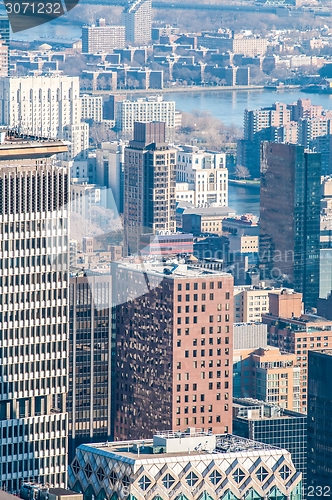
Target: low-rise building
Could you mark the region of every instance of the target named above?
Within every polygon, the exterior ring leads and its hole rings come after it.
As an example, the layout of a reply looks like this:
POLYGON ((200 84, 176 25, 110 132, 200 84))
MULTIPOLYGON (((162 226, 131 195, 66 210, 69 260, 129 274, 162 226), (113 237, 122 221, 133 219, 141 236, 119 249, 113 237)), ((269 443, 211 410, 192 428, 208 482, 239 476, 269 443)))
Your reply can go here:
POLYGON ((89 445, 82 445, 77 448, 76 455, 69 469, 69 484, 72 489, 83 492, 85 497, 108 498, 129 498, 137 500, 157 499, 192 500, 196 499, 213 500, 217 499, 230 500, 245 498, 260 500, 267 498, 274 500, 288 498, 292 500, 302 500, 302 474, 296 470, 289 451, 228 434, 222 435, 214 435, 194 429, 189 429, 183 433, 169 431, 156 433, 153 439, 89 445))
POLYGON ((235 212, 230 208, 221 206, 219 207, 186 208, 182 214, 182 231, 193 233, 195 237, 205 233, 222 234, 222 220, 235 212))
POLYGON ((176 189, 176 195, 177 201, 189 201, 198 207, 207 206, 228 206, 228 171, 226 167, 226 154, 201 150, 196 146, 190 146, 186 145, 179 147, 177 154, 176 167, 176 178, 177 182, 176 189))

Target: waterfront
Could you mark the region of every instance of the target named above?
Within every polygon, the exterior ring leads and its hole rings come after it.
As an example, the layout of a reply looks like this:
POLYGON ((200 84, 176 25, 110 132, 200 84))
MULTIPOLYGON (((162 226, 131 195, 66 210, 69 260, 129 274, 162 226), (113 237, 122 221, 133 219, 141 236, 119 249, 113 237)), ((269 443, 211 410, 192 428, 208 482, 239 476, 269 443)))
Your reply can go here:
POLYGON ((259 217, 259 208, 260 198, 259 194, 260 192, 258 186, 243 186, 229 185, 229 200, 228 204, 230 208, 234 209, 239 216, 245 213, 251 213, 259 217))
POLYGON ((321 105, 327 109, 332 109, 332 95, 316 94, 308 94, 295 90, 272 91, 264 89, 263 90, 247 91, 233 91, 229 92, 221 91, 202 92, 198 91, 187 93, 174 92, 163 95, 165 100, 174 100, 176 104, 176 108, 181 111, 191 113, 194 111, 207 112, 224 122, 227 125, 234 125, 242 128, 243 124, 243 115, 245 109, 252 109, 271 106, 275 101, 290 103, 297 101, 300 98, 309 98, 315 104, 321 105))

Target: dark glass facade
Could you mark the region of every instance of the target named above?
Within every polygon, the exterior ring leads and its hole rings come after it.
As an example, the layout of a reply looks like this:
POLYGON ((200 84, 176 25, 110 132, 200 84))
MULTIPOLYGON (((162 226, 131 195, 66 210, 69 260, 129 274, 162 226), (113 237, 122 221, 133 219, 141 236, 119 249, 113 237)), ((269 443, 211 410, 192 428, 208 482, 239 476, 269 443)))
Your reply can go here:
POLYGON ((260 222, 260 255, 263 277, 267 279, 272 278, 282 278, 288 280, 289 284, 294 287, 296 291, 303 293, 303 299, 306 308, 315 307, 319 296, 320 220, 320 195, 321 157, 319 153, 305 152, 304 147, 291 144, 273 143, 263 142, 261 149, 261 199, 260 222))
POLYGON ((320 487, 327 496, 331 496, 332 482, 332 386, 331 378, 332 368, 332 350, 326 350, 324 351, 309 351, 308 395, 308 488, 312 487, 312 493, 315 498, 319 496, 320 487))
MULTIPOLYGON (((274 408, 263 403, 261 405, 265 407, 265 414, 262 418, 248 415, 246 411, 241 413, 241 409, 245 410, 253 406, 253 402, 249 400, 247 404, 241 399, 235 399, 233 411, 233 430, 234 434, 267 444, 287 449, 291 454, 294 465, 297 470, 302 473, 302 482, 305 489, 306 485, 307 451, 307 416, 303 414, 282 409, 274 408)), ((254 405, 257 409, 258 404, 254 405)))
POLYGON ((101 442, 111 438, 111 342, 112 336, 111 275, 99 275, 95 274, 70 277, 70 352, 69 389, 67 403, 67 408, 69 419, 69 455, 70 461, 75 452, 75 448, 80 444, 90 442, 101 442))

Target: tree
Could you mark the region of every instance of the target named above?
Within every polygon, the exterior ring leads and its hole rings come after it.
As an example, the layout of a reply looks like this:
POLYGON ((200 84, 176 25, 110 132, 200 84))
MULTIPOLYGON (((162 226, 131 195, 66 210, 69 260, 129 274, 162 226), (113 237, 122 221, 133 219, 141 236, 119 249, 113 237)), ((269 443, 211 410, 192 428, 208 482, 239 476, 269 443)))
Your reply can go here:
POLYGON ((116 139, 116 134, 113 130, 109 128, 108 124, 104 122, 100 123, 94 123, 90 128, 90 141, 94 147, 95 146, 96 146, 102 142, 106 142, 111 141, 116 139))
POLYGON ((235 170, 235 174, 237 178, 243 179, 250 178, 250 172, 248 168, 244 166, 238 164, 235 170))

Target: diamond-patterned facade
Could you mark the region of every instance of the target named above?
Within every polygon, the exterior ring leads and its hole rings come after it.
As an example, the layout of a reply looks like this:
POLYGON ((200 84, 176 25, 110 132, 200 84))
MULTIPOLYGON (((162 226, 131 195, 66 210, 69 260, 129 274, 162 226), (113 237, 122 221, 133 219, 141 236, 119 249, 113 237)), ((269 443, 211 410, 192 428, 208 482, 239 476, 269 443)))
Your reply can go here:
POLYGON ((145 456, 141 453, 139 457, 129 453, 113 453, 111 448, 83 445, 77 449, 76 456, 69 470, 69 487, 82 492, 93 489, 95 497, 99 500, 110 500, 114 494, 117 500, 169 500, 170 495, 175 500, 236 500, 262 500, 267 497, 276 500, 302 500, 301 489, 301 474, 295 470, 290 454, 284 450, 270 449, 223 453, 187 454, 176 456, 165 453, 145 456), (98 472, 102 466, 106 478, 101 482, 98 472), (95 466, 88 479, 86 472, 93 465, 95 466), (141 487, 143 483, 147 486, 145 490, 141 487), (148 480, 143 481, 144 475, 148 480), (238 477, 239 483, 234 477, 238 477))

